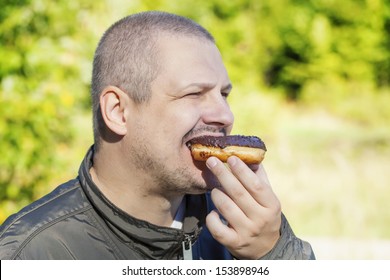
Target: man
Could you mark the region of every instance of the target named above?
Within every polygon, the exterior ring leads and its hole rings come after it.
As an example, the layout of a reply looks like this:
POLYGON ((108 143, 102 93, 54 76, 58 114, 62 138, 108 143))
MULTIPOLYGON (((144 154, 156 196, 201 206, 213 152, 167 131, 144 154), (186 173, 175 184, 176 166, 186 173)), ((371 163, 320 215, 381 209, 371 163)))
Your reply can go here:
POLYGON ((51 193, 12 216, 2 225, 0 233, 0 259, 271 259, 313 259, 314 255, 309 244, 295 237, 280 209, 280 203, 272 190, 262 165, 249 167, 236 157, 229 158, 227 167, 216 158, 211 158, 205 163, 194 161, 186 144, 192 138, 202 135, 225 135, 230 133, 234 118, 227 102, 232 86, 213 37, 201 26, 183 17, 161 12, 145 12, 124 18, 109 28, 103 36, 97 48, 94 59, 92 83, 94 134, 95 144, 88 152, 81 165, 78 178, 61 185, 51 193))

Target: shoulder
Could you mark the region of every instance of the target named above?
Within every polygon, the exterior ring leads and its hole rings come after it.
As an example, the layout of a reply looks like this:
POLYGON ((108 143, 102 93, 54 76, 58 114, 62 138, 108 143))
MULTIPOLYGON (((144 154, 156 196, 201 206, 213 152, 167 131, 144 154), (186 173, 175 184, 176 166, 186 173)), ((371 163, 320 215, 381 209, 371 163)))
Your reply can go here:
POLYGON ((26 248, 33 245, 38 249, 39 247, 47 247, 54 235, 64 231, 71 230, 69 221, 73 219, 78 215, 82 215, 92 207, 84 195, 79 183, 78 179, 74 179, 57 187, 57 188, 47 195, 27 206, 15 214, 9 217, 0 227, 0 259, 15 259, 26 248), (46 244, 44 246, 39 245, 46 244))

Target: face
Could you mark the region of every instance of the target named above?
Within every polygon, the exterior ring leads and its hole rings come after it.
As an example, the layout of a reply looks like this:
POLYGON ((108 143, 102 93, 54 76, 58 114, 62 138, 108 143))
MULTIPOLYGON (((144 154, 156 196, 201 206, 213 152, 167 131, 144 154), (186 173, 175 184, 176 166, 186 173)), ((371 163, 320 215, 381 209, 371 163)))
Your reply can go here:
POLYGON ((202 135, 212 135, 219 136, 230 133, 233 123, 233 115, 226 100, 231 90, 230 81, 219 52, 217 48, 213 43, 195 38, 163 36, 159 41, 159 56, 161 68, 159 75, 151 84, 152 96, 148 103, 135 106, 128 117, 128 132, 126 136, 127 156, 139 170, 160 189, 165 192, 180 193, 202 193, 218 184, 203 162, 194 161, 186 144, 192 138, 202 135))

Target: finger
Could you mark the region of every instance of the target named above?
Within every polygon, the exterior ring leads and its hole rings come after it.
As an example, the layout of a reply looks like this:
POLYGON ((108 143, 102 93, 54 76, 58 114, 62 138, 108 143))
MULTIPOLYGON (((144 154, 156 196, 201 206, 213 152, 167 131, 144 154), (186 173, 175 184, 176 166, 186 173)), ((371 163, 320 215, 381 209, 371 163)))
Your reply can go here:
POLYGON ((236 243, 238 236, 235 230, 234 229, 229 227, 222 222, 218 214, 215 210, 212 210, 206 217, 206 225, 214 239, 216 240, 223 245, 232 244, 236 243))
POLYGON ((257 170, 254 172, 242 161, 237 157, 233 156, 228 159, 227 162, 231 171, 246 189, 256 202, 264 207, 269 208, 276 207, 279 203, 279 201, 272 189, 262 164, 259 165, 257 170))
POLYGON ((215 206, 224 218, 229 224, 232 227, 237 230, 241 228, 244 228, 250 223, 248 218, 246 215, 229 196, 219 189, 213 189, 211 193, 211 198, 215 206))
MULTIPOLYGON (((211 157, 206 162, 206 164, 214 175, 216 176, 223 188, 223 190, 238 206, 241 210, 249 216, 255 215, 257 214, 252 211, 259 206, 258 203, 251 195, 238 179, 219 159, 211 157)), ((253 172, 249 170, 254 175, 252 176, 256 177, 253 172)))

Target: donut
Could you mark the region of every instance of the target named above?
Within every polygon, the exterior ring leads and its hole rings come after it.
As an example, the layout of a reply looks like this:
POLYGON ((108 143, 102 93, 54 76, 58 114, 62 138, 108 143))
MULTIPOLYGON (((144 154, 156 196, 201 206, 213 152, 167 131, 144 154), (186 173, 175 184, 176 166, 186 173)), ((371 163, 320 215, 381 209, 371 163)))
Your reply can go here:
POLYGON ((228 136, 221 136, 217 137, 213 136, 204 136, 196 137, 187 142, 189 148, 194 159, 198 161, 206 161, 209 157, 214 156, 224 162, 226 162, 229 157, 234 155, 238 157, 247 164, 259 164, 264 158, 266 150, 266 147, 263 141, 259 137, 255 136, 232 135, 228 136))

